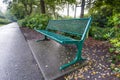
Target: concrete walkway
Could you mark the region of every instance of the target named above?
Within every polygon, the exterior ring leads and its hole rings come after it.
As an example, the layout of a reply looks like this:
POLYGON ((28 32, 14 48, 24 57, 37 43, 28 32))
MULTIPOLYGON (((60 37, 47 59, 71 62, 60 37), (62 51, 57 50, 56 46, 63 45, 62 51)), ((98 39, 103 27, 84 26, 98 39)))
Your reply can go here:
POLYGON ((18 23, 12 23, 7 25, 6 25, 2 27, 0 27, 0 80, 44 80, 40 71, 35 60, 34 59, 30 49, 28 46, 27 42, 25 41, 24 37, 21 32, 17 24, 18 23))

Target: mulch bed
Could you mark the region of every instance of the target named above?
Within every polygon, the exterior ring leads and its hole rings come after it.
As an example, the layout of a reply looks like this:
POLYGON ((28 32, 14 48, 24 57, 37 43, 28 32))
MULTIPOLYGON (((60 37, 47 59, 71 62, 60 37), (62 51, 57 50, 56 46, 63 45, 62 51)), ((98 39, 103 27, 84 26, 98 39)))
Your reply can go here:
MULTIPOLYGON (((88 65, 80 69, 78 69, 75 71, 69 74, 64 76, 64 79, 69 80, 120 80, 120 78, 117 78, 114 74, 114 73, 111 69, 110 64, 111 66, 110 54, 108 50, 108 49, 110 46, 108 42, 95 40, 91 37, 87 38, 84 44, 84 46, 82 52, 84 53, 83 55, 87 56, 88 60, 88 65)), ((23 27, 25 28, 20 28, 25 37, 26 41, 27 40, 39 39, 43 37, 42 35, 35 31, 31 29, 27 28, 23 27)))
POLYGON ((35 30, 27 28, 28 27, 20 27, 21 30, 24 35, 26 40, 29 40, 38 39, 42 37, 42 35, 35 31, 35 30))

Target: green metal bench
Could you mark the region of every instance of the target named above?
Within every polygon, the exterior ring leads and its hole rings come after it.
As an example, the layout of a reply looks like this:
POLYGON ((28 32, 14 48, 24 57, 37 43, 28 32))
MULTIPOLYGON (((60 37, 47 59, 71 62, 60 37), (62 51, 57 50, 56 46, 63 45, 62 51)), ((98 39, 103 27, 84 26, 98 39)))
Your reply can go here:
POLYGON ((46 38, 47 37, 56 41, 61 44, 74 44, 76 45, 78 50, 74 59, 74 60, 69 63, 65 64, 60 67, 60 70, 62 70, 70 66, 71 65, 72 65, 80 61, 86 60, 80 56, 83 54, 81 53, 83 44, 86 37, 86 35, 90 27, 91 21, 91 17, 89 18, 83 18, 77 19, 61 20, 51 20, 49 21, 47 26, 45 30, 41 30, 35 29, 36 31, 44 35, 45 35, 45 40, 46 38), (69 37, 65 35, 62 34, 72 35, 77 36, 77 37, 80 36, 80 39, 76 39, 69 37), (61 34, 59 34, 60 32, 61 34))

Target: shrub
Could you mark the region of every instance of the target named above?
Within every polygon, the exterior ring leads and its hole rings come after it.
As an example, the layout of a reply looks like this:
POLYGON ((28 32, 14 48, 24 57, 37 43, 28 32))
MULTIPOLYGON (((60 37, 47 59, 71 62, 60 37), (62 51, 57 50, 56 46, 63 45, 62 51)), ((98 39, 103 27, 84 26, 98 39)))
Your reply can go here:
POLYGON ((110 27, 106 24, 108 23, 108 19, 113 13, 111 9, 112 9, 112 7, 105 5, 101 5, 100 7, 96 6, 97 7, 92 7, 90 10, 90 14, 93 18, 92 23, 96 26, 103 27, 101 28, 110 27))
POLYGON ((0 18, 0 24, 7 24, 11 22, 9 20, 0 18))
POLYGON ((116 64, 120 62, 120 28, 119 27, 115 27, 110 30, 113 31, 113 33, 110 40, 109 40, 111 44, 111 48, 110 46, 109 50, 111 54, 112 61, 115 65, 116 64))
POLYGON ((120 14, 116 14, 108 18, 108 25, 112 25, 118 27, 120 27, 120 14))
POLYGON ((49 16, 42 14, 37 14, 35 15, 27 16, 25 19, 19 20, 19 24, 23 27, 27 27, 32 28, 32 29, 36 27, 36 28, 41 29, 45 29, 47 25, 48 21, 50 18, 49 16))
POLYGON ((94 26, 93 25, 89 32, 89 35, 93 37, 94 39, 101 40, 108 40, 110 37, 112 33, 110 32, 110 28, 102 28, 94 26))
POLYGON ((117 54, 120 54, 120 38, 113 38, 115 39, 110 39, 110 43, 112 44, 112 48, 109 49, 111 49, 110 52, 113 52, 117 54))
MULTIPOLYGON (((112 48, 113 51, 112 52, 116 53, 120 53, 120 28, 116 27, 112 28, 111 31, 113 31, 112 38, 111 36, 110 42, 112 46, 111 50, 112 48)), ((110 52, 111 52, 111 51, 110 50, 110 52)))

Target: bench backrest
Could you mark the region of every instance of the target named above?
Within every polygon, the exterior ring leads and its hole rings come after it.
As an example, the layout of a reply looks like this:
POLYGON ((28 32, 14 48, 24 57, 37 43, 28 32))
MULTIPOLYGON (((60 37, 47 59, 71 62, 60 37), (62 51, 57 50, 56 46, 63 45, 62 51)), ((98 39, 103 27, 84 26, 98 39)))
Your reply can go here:
POLYGON ((50 20, 48 24, 46 29, 47 29, 55 30, 67 33, 74 34, 80 36, 82 36, 81 40, 82 38, 84 41, 85 36, 88 31, 89 27, 90 29, 91 17, 89 18, 85 18, 75 19, 61 20, 50 20))

